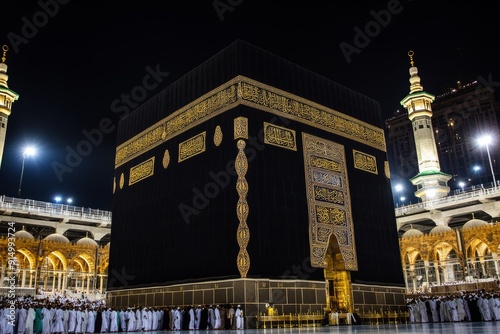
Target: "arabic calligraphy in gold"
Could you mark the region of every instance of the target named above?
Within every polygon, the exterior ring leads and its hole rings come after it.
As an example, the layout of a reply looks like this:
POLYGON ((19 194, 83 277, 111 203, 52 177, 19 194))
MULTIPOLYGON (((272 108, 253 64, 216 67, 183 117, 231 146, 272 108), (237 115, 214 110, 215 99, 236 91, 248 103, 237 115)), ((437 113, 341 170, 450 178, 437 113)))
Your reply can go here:
MULTIPOLYGON (((243 76, 237 76, 169 115, 118 146, 116 150, 115 163, 116 168, 172 138, 214 117, 234 108, 239 105, 244 105, 294 120, 356 141, 386 152, 385 138, 383 129, 377 127, 340 112, 314 102, 278 89, 243 76)), ((248 123, 243 127, 239 116, 235 121, 234 133, 236 138, 248 139, 248 123)))
POLYGON ((152 176, 154 173, 154 165, 155 157, 151 157, 151 158, 131 168, 130 169, 129 182, 129 186, 134 184, 145 179, 146 178, 152 176))
POLYGON ((354 167, 361 170, 369 172, 374 174, 378 174, 377 164, 376 161, 376 157, 356 150, 353 150, 354 167))
POLYGON ((178 162, 181 162, 190 158, 205 151, 206 149, 206 131, 205 131, 179 144, 179 149, 178 162))
POLYGON ((234 119, 234 139, 240 139, 240 138, 244 139, 248 139, 248 119, 245 117, 238 117, 234 119))
POLYGON ((318 137, 306 133, 302 133, 303 152, 305 168, 306 191, 309 216, 309 222, 311 265, 320 268, 326 268, 327 264, 326 258, 331 237, 335 237, 340 252, 344 261, 342 265, 344 270, 358 270, 352 217, 344 147, 340 144, 318 137))
POLYGON ((269 123, 264 122, 264 143, 269 144, 280 147, 295 151, 297 151, 296 139, 296 135, 295 131, 269 123))

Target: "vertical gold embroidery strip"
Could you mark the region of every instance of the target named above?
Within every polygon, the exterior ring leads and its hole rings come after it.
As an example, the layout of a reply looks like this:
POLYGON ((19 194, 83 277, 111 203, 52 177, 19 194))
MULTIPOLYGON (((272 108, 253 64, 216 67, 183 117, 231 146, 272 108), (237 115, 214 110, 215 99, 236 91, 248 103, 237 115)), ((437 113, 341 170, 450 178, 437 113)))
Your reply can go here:
POLYGON ((245 176, 248 170, 248 161, 244 151, 246 145, 245 141, 240 139, 237 143, 238 151, 239 149, 235 162, 235 167, 238 177, 236 184, 236 189, 238 193, 239 197, 237 205, 237 215, 239 222, 237 230, 237 241, 240 248, 237 258, 237 266, 242 278, 246 278, 248 272, 250 267, 250 260, 249 255, 246 249, 250 238, 250 234, 248 226, 246 222, 249 214, 249 207, 246 198, 248 191, 248 184, 245 178, 245 176))

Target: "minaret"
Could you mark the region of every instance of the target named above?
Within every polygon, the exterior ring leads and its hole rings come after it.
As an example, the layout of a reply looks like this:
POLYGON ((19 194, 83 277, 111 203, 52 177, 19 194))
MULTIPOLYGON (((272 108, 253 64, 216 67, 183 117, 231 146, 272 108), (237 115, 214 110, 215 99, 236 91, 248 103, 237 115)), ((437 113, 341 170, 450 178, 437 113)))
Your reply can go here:
POLYGON ((6 54, 8 50, 8 45, 2 45, 3 54, 1 59, 0 68, 0 166, 1 166, 5 142, 7 128, 7 124, 8 118, 11 113, 12 103, 18 99, 19 95, 13 91, 9 89, 7 83, 8 79, 7 70, 7 65, 5 64, 6 58, 6 54))
POLYGON ((418 69, 414 66, 413 51, 408 51, 411 66, 409 70, 410 78, 410 93, 400 102, 408 111, 408 116, 412 124, 414 138, 417 155, 419 169, 419 173, 409 180, 418 188, 414 195, 424 201, 445 196, 449 193, 450 189, 446 182, 451 179, 451 175, 441 172, 433 130, 431 119, 433 115, 431 105, 435 98, 435 96, 424 91, 418 75, 418 69))

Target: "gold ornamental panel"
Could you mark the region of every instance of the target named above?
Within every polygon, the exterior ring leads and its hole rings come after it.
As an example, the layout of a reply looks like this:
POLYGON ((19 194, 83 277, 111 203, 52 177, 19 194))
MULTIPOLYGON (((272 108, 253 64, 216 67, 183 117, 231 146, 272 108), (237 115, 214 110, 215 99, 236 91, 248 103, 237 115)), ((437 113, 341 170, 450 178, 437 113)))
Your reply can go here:
POLYGON ((250 267, 250 258, 248 253, 246 249, 245 248, 241 248, 238 254, 237 259, 238 268, 240 272, 240 274, 242 278, 246 278, 248 272, 250 267))
POLYGON ((367 154, 356 150, 353 150, 354 167, 361 170, 375 174, 378 174, 377 164, 376 159, 376 157, 367 154))
POLYGON ((334 207, 327 207, 319 205, 316 205, 316 219, 319 224, 336 225, 346 228, 347 226, 346 214, 344 210, 334 207))
POLYGON ((179 144, 179 149, 178 162, 181 162, 203 152, 205 152, 206 148, 206 131, 205 131, 179 144))
POLYGON ((344 203, 344 194, 341 190, 328 188, 329 187, 323 187, 318 185, 314 185, 313 187, 314 191, 314 196, 315 200, 321 202, 325 202, 343 205, 344 203))
POLYGON ((361 121, 355 118, 298 96, 248 78, 240 76, 241 80, 239 86, 239 96, 242 100, 242 104, 292 119, 299 122, 357 141, 385 152, 386 148, 385 138, 383 129, 378 128, 370 124, 361 121))
POLYGON ((248 170, 248 161, 244 150, 246 146, 246 142, 240 139, 237 143, 237 146, 239 150, 235 161, 235 169, 237 173, 238 177, 245 179, 244 178, 248 170))
POLYGON ((221 128, 218 124, 215 130, 213 139, 214 143, 217 147, 222 143, 223 135, 221 128))
POLYGON ((341 172, 341 167, 339 163, 330 159, 325 158, 316 156, 312 156, 310 162, 312 167, 315 167, 335 172, 341 172))
POLYGON ((334 173, 333 173, 321 170, 314 170, 313 173, 313 181, 319 184, 329 184, 327 185, 343 188, 342 183, 343 185, 342 178, 334 173))
POLYGON ((269 144, 280 147, 295 151, 297 151, 296 134, 294 130, 289 129, 271 124, 271 123, 264 122, 264 143, 269 144))
POLYGON ((151 158, 131 168, 130 167, 129 186, 141 181, 148 177, 152 176, 154 173, 154 165, 155 157, 151 157, 151 158))
POLYGON ((248 139, 248 119, 245 117, 238 117, 234 119, 234 139, 248 139))
POLYGON ((249 241, 250 235, 249 229, 246 223, 238 227, 237 232, 237 237, 238 245, 242 248, 246 248, 246 245, 247 247, 249 241))
POLYGON ((204 122, 209 119, 218 115, 234 107, 237 100, 237 82, 233 79, 197 99, 166 117, 125 142, 119 145, 116 150, 115 163, 115 168, 150 150, 168 140, 204 122))
MULTIPOLYGON (((118 146, 116 150, 115 163, 116 168, 172 138, 214 117, 234 108, 239 105, 245 105, 255 109, 275 114, 281 117, 285 117, 364 144, 386 152, 386 147, 383 129, 377 127, 359 120, 355 118, 301 97, 259 82, 243 76, 237 76, 232 79, 169 115, 118 146)), ((248 119, 244 117, 239 117, 234 120, 234 139, 248 139, 248 119)), ((284 136, 283 144, 288 142, 288 137, 284 136)))
POLYGON ((164 155, 162 161, 162 165, 165 170, 168 166, 170 162, 170 154, 168 150, 169 149, 165 150, 164 155))
POLYGON ((327 264, 326 256, 330 238, 334 237, 338 242, 340 253, 344 261, 345 270, 358 270, 353 223, 351 209, 351 201, 349 191, 347 170, 344 147, 337 143, 305 133, 302 133, 304 163, 309 222, 311 266, 321 268, 326 268, 327 264))

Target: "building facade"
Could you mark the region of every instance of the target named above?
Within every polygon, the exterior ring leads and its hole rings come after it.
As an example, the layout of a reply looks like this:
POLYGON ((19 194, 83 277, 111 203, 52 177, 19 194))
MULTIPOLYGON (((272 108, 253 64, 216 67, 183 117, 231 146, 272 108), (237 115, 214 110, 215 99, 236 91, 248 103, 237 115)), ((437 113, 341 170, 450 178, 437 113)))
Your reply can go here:
POLYGON ((0 201, 0 293, 7 293, 13 289, 19 295, 28 294, 32 295, 39 294, 57 293, 80 297, 84 294, 95 298, 104 298, 107 284, 107 272, 109 260, 109 240, 111 228, 111 212, 60 204, 1 196, 0 201))
MULTIPOLYGON (((41 291, 67 293, 78 291, 85 294, 96 293, 101 294, 105 291, 107 283, 107 270, 109 254, 109 237, 111 229, 111 212, 62 204, 38 201, 30 199, 14 198, 3 195, 0 198, 0 293, 10 293, 35 295, 41 291)), ((12 109, 13 102, 20 96, 8 87, 8 80, 6 58, 8 47, 4 44, 0 67, 0 163, 1 165, 7 129, 7 122, 12 109)))
POLYGON ((500 276, 500 223, 496 219, 493 224, 483 220, 472 218, 459 228, 454 228, 444 225, 434 227, 430 232, 424 233, 417 229, 412 227, 403 234, 400 240, 400 246, 406 286, 409 293, 419 292, 426 293, 430 292, 438 294, 455 293, 462 291, 476 291, 480 289, 484 289, 496 291, 500 290, 499 280, 500 276))
MULTIPOLYGON (((490 149, 490 153, 493 170, 496 175, 500 173, 500 167, 498 162, 500 158, 500 135, 499 127, 500 102, 496 97, 498 93, 493 89, 482 84, 482 80, 466 84, 458 83, 456 88, 450 89, 445 93, 436 96, 435 100, 432 104, 433 115, 431 120, 441 170, 451 175, 452 179, 448 182, 451 189, 450 194, 478 187, 488 187, 492 185, 492 174, 486 149, 478 144, 477 140, 481 135, 490 134, 495 140, 490 149)), ((391 170, 391 181, 393 185, 399 183, 404 184, 404 193, 395 191, 395 204, 401 205, 418 202, 413 195, 414 190, 409 179, 418 173, 418 161, 411 123, 406 112, 401 112, 386 121, 386 130, 388 157, 391 170), (402 195, 406 197, 405 201, 399 200, 402 195)))
POLYGON ((406 183, 406 191, 402 194, 402 188, 395 189, 397 231, 400 236, 400 249, 405 283, 408 293, 428 293, 455 294, 461 291, 474 291, 480 289, 499 291, 500 223, 500 187, 495 181, 495 174, 498 169, 499 150, 482 147, 478 144, 478 138, 486 134, 498 140, 499 129, 497 115, 499 107, 493 88, 484 86, 478 81, 465 85, 459 82, 457 88, 436 97, 423 92, 412 58, 410 94, 400 102, 408 110, 408 114, 402 114, 386 121, 388 144, 388 155, 394 187, 399 183, 406 183), (414 189, 413 203, 404 203, 402 195, 411 196, 414 189), (441 193, 436 197, 434 185, 441 186, 441 193), (446 184, 449 179, 455 189, 451 191, 446 184), (428 178, 429 185, 427 189, 424 178, 428 178), (409 182, 417 187, 408 186, 409 182))

